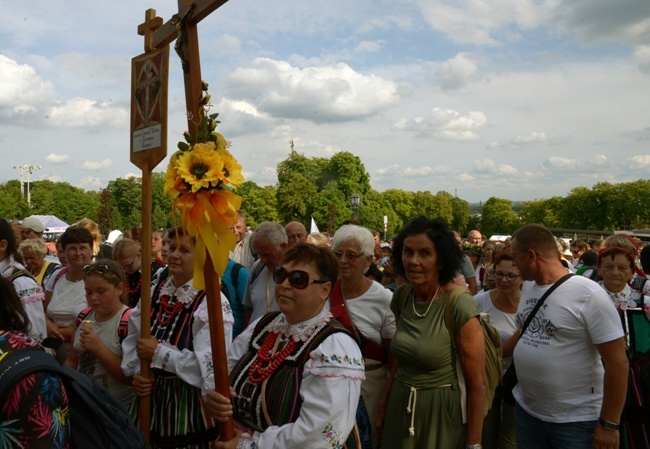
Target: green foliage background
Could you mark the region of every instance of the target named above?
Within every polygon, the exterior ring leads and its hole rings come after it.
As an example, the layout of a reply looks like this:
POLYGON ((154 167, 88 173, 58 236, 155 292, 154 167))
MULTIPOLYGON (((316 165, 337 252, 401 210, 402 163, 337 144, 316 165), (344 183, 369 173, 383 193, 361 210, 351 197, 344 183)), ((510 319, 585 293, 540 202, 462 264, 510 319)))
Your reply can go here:
MULTIPOLYGON (((393 188, 380 193, 372 188, 369 175, 359 157, 349 152, 338 152, 330 158, 309 158, 293 150, 277 167, 278 183, 274 186, 260 186, 249 180, 234 191, 243 198, 242 206, 252 227, 266 220, 281 222, 301 221, 308 229, 312 216, 321 230, 332 233, 345 221, 354 216, 349 197, 354 193, 362 195, 357 219, 372 230, 384 231, 384 216, 388 216, 387 237, 395 236, 406 221, 418 215, 445 218, 462 236, 472 229, 479 229, 484 235, 509 234, 522 224, 539 223, 548 227, 593 230, 630 230, 650 227, 650 179, 616 184, 601 182, 590 188, 577 186, 566 195, 517 203, 504 198, 490 197, 479 209, 445 191, 434 193, 427 191, 412 192, 393 188)), ((112 229, 124 230, 141 225, 141 179, 133 177, 113 179, 102 191, 84 191, 65 182, 32 181, 31 209, 21 194, 19 180, 12 180, 0 185, 0 216, 9 219, 21 219, 32 214, 54 215, 71 224, 85 217, 97 221, 104 236, 112 229)), ((164 194, 164 174, 156 171, 152 176, 153 228, 169 228, 174 222, 171 212, 173 199, 164 194)))

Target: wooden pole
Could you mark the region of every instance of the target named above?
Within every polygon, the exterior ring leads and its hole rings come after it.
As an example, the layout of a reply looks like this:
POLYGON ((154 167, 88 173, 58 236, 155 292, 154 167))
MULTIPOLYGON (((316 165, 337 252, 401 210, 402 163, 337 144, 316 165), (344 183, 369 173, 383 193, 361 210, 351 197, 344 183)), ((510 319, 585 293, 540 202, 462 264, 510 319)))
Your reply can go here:
MULTIPOLYGON (((144 162, 142 173, 142 227, 141 240, 142 244, 141 261, 141 297, 140 301, 141 315, 141 338, 146 339, 150 337, 150 333, 151 325, 150 321, 151 301, 151 236, 152 232, 151 228, 152 218, 152 178, 151 169, 148 162, 144 162)), ((151 399, 150 395, 145 397, 140 397, 139 412, 139 427, 144 436, 148 448, 149 447, 150 437, 150 421, 151 399)), ((141 360, 141 375, 147 379, 151 377, 149 360, 141 360)))
MULTIPOLYGON (((206 296, 213 362, 215 390, 226 397, 230 397, 230 386, 227 362, 226 345, 222 309, 220 285, 219 277, 215 273, 213 263, 209 253, 208 252, 204 268, 204 272, 206 292, 206 296)), ((225 442, 232 440, 235 436, 232 418, 227 421, 219 424, 220 440, 225 442)))
MULTIPOLYGON (((208 312, 215 385, 215 391, 226 397, 230 398, 230 386, 228 374, 226 347, 221 301, 220 280, 214 269, 214 265, 208 251, 204 267, 204 273, 206 297, 208 312)), ((202 83, 197 22, 190 21, 185 26, 185 36, 183 41, 182 52, 188 62, 184 75, 185 94, 188 113, 188 132, 195 138, 197 126, 193 123, 199 120, 199 105, 202 94, 202 83)), ((233 421, 231 417, 227 422, 219 423, 220 441, 230 441, 235 437, 233 421)), ((179 11, 192 4, 193 0, 178 0, 179 11)), ((215 6, 220 2, 211 1, 215 6)))

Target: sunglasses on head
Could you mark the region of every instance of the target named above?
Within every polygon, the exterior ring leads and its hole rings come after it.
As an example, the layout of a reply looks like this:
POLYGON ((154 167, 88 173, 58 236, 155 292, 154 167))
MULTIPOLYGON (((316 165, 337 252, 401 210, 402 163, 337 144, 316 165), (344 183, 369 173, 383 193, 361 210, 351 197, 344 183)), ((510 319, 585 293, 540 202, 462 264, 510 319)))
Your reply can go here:
POLYGON ((329 281, 324 280, 310 279, 310 276, 308 272, 301 270, 294 270, 289 272, 282 266, 276 266, 273 273, 273 279, 276 284, 281 284, 288 278, 290 284, 293 288, 300 289, 305 289, 312 283, 323 284, 329 281))
POLYGON ((88 264, 83 267, 83 273, 86 275, 92 274, 90 273, 104 274, 108 272, 116 274, 119 278, 120 274, 115 272, 109 265, 105 264, 88 264))

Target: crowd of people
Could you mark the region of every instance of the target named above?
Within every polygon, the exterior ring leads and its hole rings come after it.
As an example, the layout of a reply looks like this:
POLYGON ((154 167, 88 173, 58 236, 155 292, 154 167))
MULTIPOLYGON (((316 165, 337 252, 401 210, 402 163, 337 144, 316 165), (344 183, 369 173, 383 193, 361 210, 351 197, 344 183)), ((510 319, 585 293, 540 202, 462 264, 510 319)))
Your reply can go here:
MULTIPOLYGON (((353 221, 346 222, 333 233, 309 233, 301 222, 262 222, 251 230, 240 210, 233 229, 237 242, 221 280, 222 317, 231 395, 216 393, 206 293, 193 287, 195 240, 181 228, 154 230, 151 242, 142 242, 139 228, 112 232, 104 240, 96 223, 86 219, 69 227, 54 243, 59 264, 46 257, 52 251, 43 240, 44 227, 29 217, 20 226, 0 218, 0 358, 24 347, 38 347, 48 336, 61 341, 66 364, 98 381, 136 417, 142 397, 150 397, 150 443, 152 448, 301 448, 426 449, 649 448, 650 438, 650 247, 619 233, 600 241, 558 239, 542 225, 524 225, 504 242, 486 241, 477 229, 463 237, 441 219, 418 217, 407 223, 391 241, 353 221), (515 388, 500 383, 488 396, 483 319, 496 329, 502 342, 502 373, 518 370, 515 388), (141 335, 142 272, 151 271, 150 330, 141 335), (234 419, 235 439, 220 442, 218 423, 234 419), (152 260, 142 260, 143 244, 151 245, 152 260), (150 366, 151 376, 141 375, 142 362, 150 366), (449 303, 452 325, 446 320, 449 303)), ((67 447, 74 423, 69 423, 65 390, 57 375, 36 372, 11 387, 0 410, 0 439, 5 447, 67 447), (38 426, 30 416, 53 417, 38 426)))

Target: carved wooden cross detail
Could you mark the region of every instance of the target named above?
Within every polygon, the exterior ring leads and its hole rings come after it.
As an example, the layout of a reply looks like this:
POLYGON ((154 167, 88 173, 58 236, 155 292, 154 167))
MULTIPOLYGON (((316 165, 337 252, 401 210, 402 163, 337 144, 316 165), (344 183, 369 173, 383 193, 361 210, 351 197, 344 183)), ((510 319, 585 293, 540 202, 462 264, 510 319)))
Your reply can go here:
POLYGON ((181 57, 181 61, 183 65, 186 103, 188 115, 188 131, 193 135, 195 131, 195 126, 192 120, 198 118, 199 103, 202 93, 201 84, 202 80, 201 75, 197 24, 211 13, 227 2, 227 0, 178 0, 178 13, 160 27, 153 32, 152 48, 161 48, 169 44, 178 38, 175 48, 181 57))

